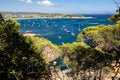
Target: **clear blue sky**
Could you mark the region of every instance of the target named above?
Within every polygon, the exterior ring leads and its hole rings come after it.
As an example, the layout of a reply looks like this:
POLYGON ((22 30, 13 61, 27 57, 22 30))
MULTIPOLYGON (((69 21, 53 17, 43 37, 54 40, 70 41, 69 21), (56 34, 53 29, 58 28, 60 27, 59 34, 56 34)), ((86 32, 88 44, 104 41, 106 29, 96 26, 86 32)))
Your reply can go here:
POLYGON ((114 2, 114 0, 0 0, 0 12, 6 12, 4 11, 15 12, 38 12, 53 13, 70 13, 85 14, 91 14, 89 13, 93 14, 92 13, 94 14, 99 13, 97 14, 101 13, 106 14, 106 13, 110 14, 108 13, 113 13, 115 12, 117 8, 114 2))

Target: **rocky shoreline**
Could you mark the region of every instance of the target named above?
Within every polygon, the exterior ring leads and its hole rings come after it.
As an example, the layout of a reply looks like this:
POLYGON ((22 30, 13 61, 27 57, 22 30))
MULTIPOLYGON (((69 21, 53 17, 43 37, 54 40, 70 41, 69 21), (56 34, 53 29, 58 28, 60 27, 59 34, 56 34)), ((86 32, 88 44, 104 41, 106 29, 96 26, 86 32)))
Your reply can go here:
POLYGON ((60 69, 52 67, 50 67, 50 75, 51 73, 50 78, 49 80, 120 80, 120 69, 119 71, 117 75, 118 76, 113 76, 113 73, 112 75, 110 70, 110 73, 108 70, 107 72, 105 68, 96 70, 91 69, 85 70, 87 71, 81 70, 77 73, 75 73, 75 74, 71 72, 72 73, 66 73, 68 74, 64 73, 62 73, 64 72, 60 70, 60 69))
POLYGON ((30 33, 26 33, 22 35, 27 36, 32 36, 30 37, 34 36, 32 37, 38 36, 42 36, 39 34, 30 33))

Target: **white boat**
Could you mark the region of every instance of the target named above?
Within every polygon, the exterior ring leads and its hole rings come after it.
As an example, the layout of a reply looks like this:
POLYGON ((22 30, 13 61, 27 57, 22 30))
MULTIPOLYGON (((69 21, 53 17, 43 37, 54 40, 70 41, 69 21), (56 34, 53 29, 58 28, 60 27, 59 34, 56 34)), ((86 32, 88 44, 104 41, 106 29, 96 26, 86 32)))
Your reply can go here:
POLYGON ((63 37, 59 36, 57 37, 60 39, 63 37))
POLYGON ((73 36, 75 36, 75 34, 73 33, 70 34, 73 36))
POLYGON ((67 26, 63 25, 63 29, 64 28, 67 26))
POLYGON ((70 33, 70 31, 68 30, 65 32, 70 33))
POLYGON ((55 61, 54 60, 53 65, 56 65, 58 63, 55 61))
POLYGON ((27 30, 26 33, 32 33, 34 31, 32 30, 27 30))
POLYGON ((81 30, 79 27, 78 31, 80 32, 81 30))
POLYGON ((66 43, 62 42, 62 45, 66 43))
POLYGON ((67 29, 67 28, 65 28, 64 30, 66 33, 67 29))

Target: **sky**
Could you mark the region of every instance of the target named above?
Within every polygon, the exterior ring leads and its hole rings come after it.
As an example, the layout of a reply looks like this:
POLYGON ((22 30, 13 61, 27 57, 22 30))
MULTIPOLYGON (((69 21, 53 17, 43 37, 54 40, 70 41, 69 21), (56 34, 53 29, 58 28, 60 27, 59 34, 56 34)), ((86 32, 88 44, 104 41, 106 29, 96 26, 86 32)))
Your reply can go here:
MULTIPOLYGON (((115 3, 114 4, 114 0, 0 0, 0 12, 36 12, 51 13, 59 13, 74 14, 110 14, 115 13, 115 12, 117 9, 117 7, 115 3)), ((120 0, 117 0, 119 1, 120 1, 120 0)))

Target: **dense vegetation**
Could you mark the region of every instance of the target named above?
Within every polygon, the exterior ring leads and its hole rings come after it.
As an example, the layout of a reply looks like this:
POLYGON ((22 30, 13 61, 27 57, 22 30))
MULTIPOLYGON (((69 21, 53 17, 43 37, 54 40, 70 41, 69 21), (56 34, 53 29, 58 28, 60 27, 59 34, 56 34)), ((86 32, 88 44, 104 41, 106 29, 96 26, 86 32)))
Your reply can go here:
POLYGON ((29 45, 30 44, 32 43, 31 48, 32 50, 34 47, 35 52, 40 54, 41 52, 42 54, 42 56, 46 63, 49 64, 51 63, 49 62, 51 62, 60 56, 62 52, 61 51, 58 46, 53 44, 48 40, 44 38, 32 37, 28 36, 26 37, 26 41, 29 45))
MULTIPOLYGON (((73 72, 77 73, 81 70, 88 71, 86 70, 93 68, 91 69, 96 71, 98 70, 103 71, 101 70, 105 67, 107 67, 110 69, 116 70, 115 66, 117 66, 117 71, 113 72, 115 73, 114 76, 116 76, 119 70, 120 64, 120 24, 118 23, 120 19, 118 19, 119 15, 116 18, 115 25, 109 25, 107 26, 105 25, 91 26, 84 29, 83 30, 78 36, 77 42, 75 42, 71 44, 65 44, 61 46, 61 48, 65 54, 66 55, 64 61, 66 64, 67 65, 71 68, 73 72), (117 64, 115 65, 113 67, 113 64, 117 64)), ((114 21, 114 19, 112 18, 117 15, 112 16, 111 21, 114 21)), ((101 72, 97 73, 101 75, 101 72)), ((99 79, 101 79, 100 77, 99 75, 99 79)))
POLYGON ((11 19, 7 20, 4 20, 2 16, 0 14, 0 80, 18 80, 22 79, 23 80, 31 78, 36 79, 40 79, 44 77, 45 78, 47 74, 47 66, 40 52, 38 53, 36 52, 34 47, 30 47, 32 46, 32 42, 28 44, 26 41, 26 37, 24 37, 19 29, 19 23, 18 23, 11 19))
POLYGON ((56 58, 61 55, 61 49, 64 54, 64 64, 70 68, 71 70, 72 68, 72 74, 77 74, 81 71, 85 71, 90 70, 97 71, 99 70, 100 72, 94 75, 100 74, 98 78, 102 80, 101 75, 101 71, 102 71, 104 67, 106 70, 106 67, 113 70, 117 69, 117 71, 114 71, 114 76, 116 76, 120 67, 120 22, 119 24, 120 19, 120 15, 116 14, 109 19, 114 22, 115 22, 115 25, 105 25, 91 26, 84 29, 78 36, 78 37, 77 41, 72 43, 72 44, 69 43, 61 45, 60 48, 56 45, 53 44, 49 41, 43 38, 31 37, 24 37, 19 29, 19 23, 18 23, 11 19, 7 20, 4 20, 2 16, 0 15, 0 61, 0 80, 3 79, 3 80, 7 79, 14 80, 27 79, 31 78, 36 79, 40 79, 48 77, 48 62, 46 65, 46 61, 51 62, 47 60, 49 60, 51 56, 48 56, 49 54, 53 56, 54 53, 54 55, 58 55, 56 58), (113 63, 114 61, 115 63, 118 68, 114 68, 113 63))
POLYGON ((119 23, 120 19, 120 14, 116 13, 118 14, 116 14, 109 18, 110 21, 115 23, 119 23))
POLYGON ((81 41, 85 40, 84 41, 86 40, 86 42, 89 42, 91 47, 101 49, 101 50, 109 53, 116 59, 118 63, 120 63, 119 60, 120 56, 119 58, 120 54, 120 24, 117 24, 109 26, 101 25, 89 27, 83 30, 78 36, 78 40, 80 41, 83 40, 81 41))

